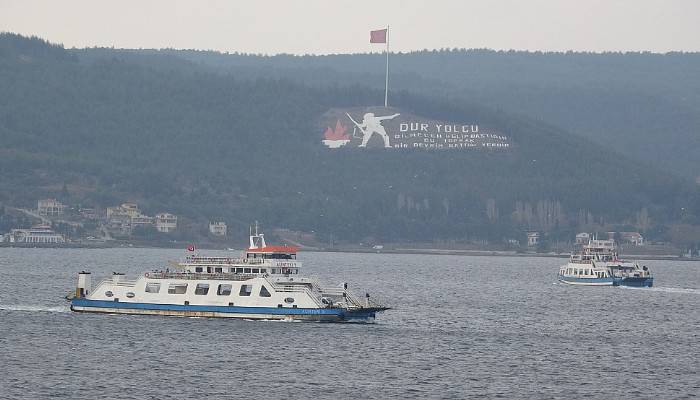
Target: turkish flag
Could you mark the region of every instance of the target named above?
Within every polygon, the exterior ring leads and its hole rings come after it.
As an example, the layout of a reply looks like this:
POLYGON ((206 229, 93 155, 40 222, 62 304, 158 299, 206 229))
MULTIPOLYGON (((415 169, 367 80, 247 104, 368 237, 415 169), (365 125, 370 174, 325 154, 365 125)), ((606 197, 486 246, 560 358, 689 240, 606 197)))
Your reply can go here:
POLYGON ((193 252, 195 251, 195 246, 193 245, 189 245, 187 249, 188 251, 193 252))
POLYGON ((380 30, 375 30, 370 32, 370 43, 386 43, 387 37, 387 29, 382 29, 380 30))

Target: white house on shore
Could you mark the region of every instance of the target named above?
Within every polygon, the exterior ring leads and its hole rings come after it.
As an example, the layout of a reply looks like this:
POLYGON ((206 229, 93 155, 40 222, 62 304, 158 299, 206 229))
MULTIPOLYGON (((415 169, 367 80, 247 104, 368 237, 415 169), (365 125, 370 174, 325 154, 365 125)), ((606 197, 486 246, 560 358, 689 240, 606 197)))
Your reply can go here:
POLYGON ((225 222, 221 221, 214 221, 209 223, 209 231, 212 235, 219 236, 226 236, 227 234, 227 225, 225 222))
POLYGON ((66 206, 57 200, 55 199, 43 199, 37 201, 37 211, 39 215, 46 216, 58 216, 63 215, 65 210, 66 206))
POLYGON ((156 229, 160 232, 167 233, 173 232, 177 227, 177 216, 169 213, 159 213, 155 215, 155 225, 156 229))
POLYGON ((528 246, 529 247, 537 246, 539 244, 540 234, 539 232, 527 232, 527 236, 528 246))
POLYGON ((582 232, 577 234, 576 233, 575 241, 577 245, 583 245, 588 244, 591 237, 590 233, 582 232))

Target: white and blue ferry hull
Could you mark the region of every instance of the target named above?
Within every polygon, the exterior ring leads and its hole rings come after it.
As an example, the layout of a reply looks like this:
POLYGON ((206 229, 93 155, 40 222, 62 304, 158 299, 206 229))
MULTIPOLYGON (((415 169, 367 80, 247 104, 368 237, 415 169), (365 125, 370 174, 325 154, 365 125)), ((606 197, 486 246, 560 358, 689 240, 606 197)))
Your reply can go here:
POLYGON ((615 286, 615 279, 610 277, 598 278, 583 278, 567 276, 559 274, 557 279, 561 282, 572 285, 589 286, 615 286))
POLYGON ((557 279, 561 282, 572 285, 587 286, 617 286, 640 287, 653 287, 653 277, 615 277, 593 278, 595 277, 588 278, 572 277, 559 274, 557 279))
POLYGON ((189 317, 222 318, 232 318, 262 320, 290 320, 340 322, 345 321, 361 322, 366 321, 370 322, 374 320, 376 312, 383 311, 387 308, 370 307, 358 309, 332 308, 309 308, 275 307, 220 306, 202 305, 163 304, 98 300, 93 300, 82 298, 73 298, 71 302, 71 310, 77 312, 87 312, 117 314, 150 315, 189 317))

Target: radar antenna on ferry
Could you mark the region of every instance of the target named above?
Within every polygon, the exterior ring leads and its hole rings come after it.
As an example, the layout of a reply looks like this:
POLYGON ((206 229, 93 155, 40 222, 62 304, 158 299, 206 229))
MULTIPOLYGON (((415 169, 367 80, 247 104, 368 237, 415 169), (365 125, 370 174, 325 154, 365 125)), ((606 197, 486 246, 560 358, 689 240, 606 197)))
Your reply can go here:
POLYGON ((255 226, 255 231, 253 235, 253 229, 252 225, 249 229, 250 233, 249 249, 253 249, 263 248, 267 246, 266 245, 264 237, 264 234, 258 232, 258 221, 255 221, 254 228, 255 226))

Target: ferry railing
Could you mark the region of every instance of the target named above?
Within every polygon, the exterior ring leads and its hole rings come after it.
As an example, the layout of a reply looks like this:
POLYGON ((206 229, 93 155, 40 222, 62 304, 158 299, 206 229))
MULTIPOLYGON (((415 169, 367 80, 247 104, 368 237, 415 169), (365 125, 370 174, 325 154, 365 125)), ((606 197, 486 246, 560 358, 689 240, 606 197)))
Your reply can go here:
POLYGON ((381 304, 372 299, 368 299, 362 300, 344 288, 340 287, 326 287, 321 285, 317 277, 313 276, 307 279, 312 285, 313 290, 321 297, 343 297, 347 305, 352 308, 379 307, 381 307, 381 304))
POLYGON ((99 288, 101 285, 105 284, 109 284, 117 286, 130 287, 134 287, 136 284, 137 280, 129 280, 121 279, 115 282, 113 278, 105 278, 101 280, 100 280, 97 285, 94 285, 95 289, 99 288))
POLYGON ((228 273, 198 273, 176 272, 168 272, 159 271, 155 272, 149 272, 145 274, 145 277, 151 279, 170 279, 193 280, 221 280, 240 281, 244 281, 256 278, 260 276, 259 274, 255 274, 249 273, 250 274, 228 273))
POLYGON ((275 282, 270 281, 267 277, 263 277, 269 286, 270 285, 275 292, 288 293, 303 293, 313 300, 316 305, 320 308, 322 308, 326 306, 322 301, 320 297, 311 290, 309 289, 308 285, 290 284, 286 285, 275 282))

